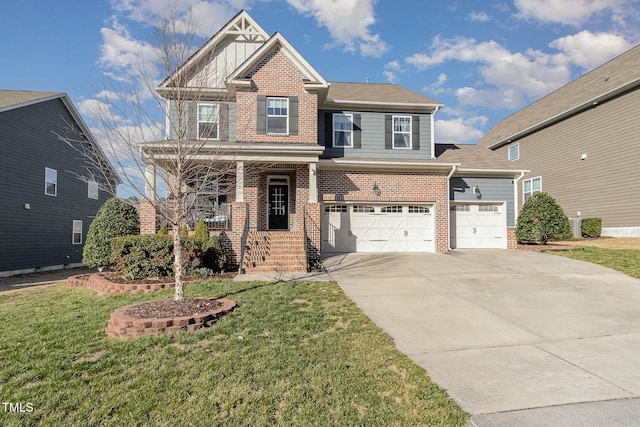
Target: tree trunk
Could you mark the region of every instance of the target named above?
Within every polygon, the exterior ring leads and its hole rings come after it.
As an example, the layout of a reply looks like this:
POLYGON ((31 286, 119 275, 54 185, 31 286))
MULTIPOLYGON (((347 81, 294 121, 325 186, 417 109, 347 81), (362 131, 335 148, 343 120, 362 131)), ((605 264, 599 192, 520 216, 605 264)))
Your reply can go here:
POLYGON ((174 300, 179 301, 183 300, 185 296, 184 293, 183 265, 182 264, 182 248, 181 231, 179 227, 174 227, 173 239, 174 247, 174 269, 175 289, 174 300))

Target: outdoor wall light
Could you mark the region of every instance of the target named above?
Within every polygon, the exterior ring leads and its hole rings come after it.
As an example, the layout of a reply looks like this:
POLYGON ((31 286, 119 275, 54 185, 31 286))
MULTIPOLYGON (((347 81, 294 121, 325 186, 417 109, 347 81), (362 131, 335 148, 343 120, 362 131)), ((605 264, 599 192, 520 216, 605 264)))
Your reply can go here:
POLYGON ((483 196, 482 195, 478 186, 474 186, 472 189, 472 193, 479 199, 483 196))
POLYGON ((377 183, 374 183, 373 190, 374 194, 379 197, 381 195, 381 191, 377 183))

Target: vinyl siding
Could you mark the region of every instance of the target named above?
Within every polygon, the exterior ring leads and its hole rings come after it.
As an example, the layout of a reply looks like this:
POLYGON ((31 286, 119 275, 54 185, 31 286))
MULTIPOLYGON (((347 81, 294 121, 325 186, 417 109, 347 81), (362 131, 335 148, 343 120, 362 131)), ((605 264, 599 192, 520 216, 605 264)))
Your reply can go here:
POLYGON ((512 178, 488 177, 452 177, 450 181, 450 201, 471 201, 479 203, 496 202, 506 202, 507 216, 507 226, 511 227, 515 226, 516 222, 514 211, 514 186, 512 178), (481 199, 472 194, 472 188, 475 186, 479 187, 481 194, 481 199))
POLYGON ((88 184, 72 173, 86 174, 86 162, 78 152, 59 139, 52 132, 71 135, 64 121, 74 123, 61 100, 55 99, 44 102, 0 113, 0 146, 2 150, 0 166, 0 272, 76 263, 81 263, 84 244, 89 226, 97 211, 110 195, 100 190, 98 200, 88 198, 88 184), (44 191, 45 167, 57 170, 57 197, 47 196, 44 191), (72 245, 73 220, 81 220, 83 227, 82 245, 72 245), (30 204, 31 210, 23 208, 26 203, 30 204))
POLYGON ((391 115, 399 115, 418 116, 420 120, 420 150, 398 149, 385 149, 385 115, 392 114, 375 112, 319 110, 318 115, 318 143, 326 147, 322 158, 368 158, 391 159, 431 159, 431 116, 427 114, 395 113, 391 115), (336 148, 331 146, 331 139, 325 144, 327 136, 325 129, 325 113, 361 114, 361 148, 336 148))
MULTIPOLYGON (((532 170, 522 180, 542 176, 542 189, 557 200, 568 217, 576 217, 578 210, 582 217, 600 217, 603 221, 603 227, 640 227, 640 197, 635 189, 640 181, 640 125, 637 108, 640 103, 640 89, 627 94, 591 109, 517 141, 520 146, 520 159, 513 162, 514 167, 532 170), (582 153, 587 155, 586 160, 581 160, 582 153)), ((522 205, 522 184, 519 185, 519 204, 522 205)), ((508 146, 498 149, 507 158, 508 146)))

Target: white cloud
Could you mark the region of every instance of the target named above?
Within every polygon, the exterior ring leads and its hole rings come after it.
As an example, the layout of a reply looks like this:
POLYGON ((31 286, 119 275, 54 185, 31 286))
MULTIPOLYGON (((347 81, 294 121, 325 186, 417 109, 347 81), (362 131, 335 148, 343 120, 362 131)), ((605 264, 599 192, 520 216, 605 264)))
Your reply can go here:
POLYGON ((631 48, 634 45, 619 35, 608 33, 593 33, 585 29, 579 33, 557 39, 549 44, 549 46, 563 52, 569 62, 577 65, 586 70, 590 70, 631 48))
POLYGON ((119 23, 117 19, 112 19, 112 28, 104 27, 100 30, 103 38, 103 43, 100 48, 101 54, 98 62, 107 70, 136 71, 146 62, 155 62, 159 56, 157 49, 148 43, 133 38, 125 27, 119 23))
POLYGON ((470 12, 467 17, 470 21, 475 22, 487 22, 491 19, 488 14, 483 11, 479 12, 475 11, 470 12))
POLYGON ((444 89, 441 87, 448 81, 448 76, 444 73, 440 73, 436 82, 432 83, 433 84, 426 85, 421 88, 422 91, 428 94, 439 94, 444 92, 444 89))
POLYGON ((286 1, 300 13, 314 17, 319 25, 326 27, 333 39, 333 43, 328 46, 343 46, 346 51, 354 51, 359 50, 363 56, 379 57, 389 49, 388 44, 380 39, 379 34, 372 34, 370 28, 375 22, 374 0, 288 0, 286 1))
POLYGON ((534 19, 543 22, 567 24, 577 26, 585 22, 594 15, 606 11, 610 11, 615 14, 619 13, 622 7, 627 0, 515 0, 514 5, 518 11, 518 16, 525 19, 534 19))
POLYGON ((162 20, 171 19, 175 21, 177 28, 181 29, 186 32, 192 32, 202 37, 209 38, 233 16, 241 9, 246 8, 249 2, 248 0, 182 0, 178 1, 172 0, 111 0, 112 7, 117 13, 121 14, 134 21, 148 25, 155 26, 162 20))
POLYGON ((487 117, 483 116, 471 116, 468 118, 459 117, 448 120, 440 119, 435 121, 435 128, 434 132, 436 136, 436 143, 457 144, 473 143, 480 139, 484 133, 481 129, 487 122, 487 117))
POLYGON ((385 64, 384 67, 383 75, 389 83, 397 83, 399 79, 398 75, 405 71, 397 60, 395 60, 385 64))

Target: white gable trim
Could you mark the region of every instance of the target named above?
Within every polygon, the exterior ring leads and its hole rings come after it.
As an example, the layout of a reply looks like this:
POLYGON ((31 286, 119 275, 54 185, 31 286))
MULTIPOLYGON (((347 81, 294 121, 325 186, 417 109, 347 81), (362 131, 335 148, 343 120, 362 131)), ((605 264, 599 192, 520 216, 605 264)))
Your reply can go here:
POLYGON ((251 40, 266 42, 270 36, 244 9, 233 18, 206 43, 199 49, 183 64, 173 74, 168 77, 158 86, 157 90, 161 92, 168 87, 180 74, 188 72, 194 65, 198 64, 202 57, 217 46, 221 42, 223 38, 230 35, 235 37, 242 36, 251 40))

